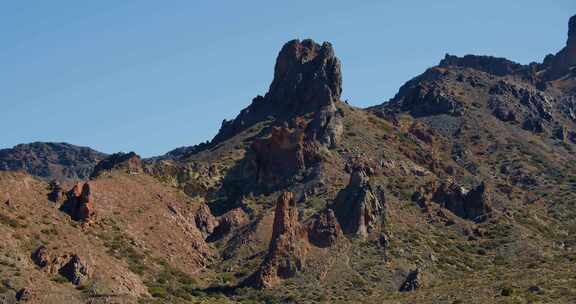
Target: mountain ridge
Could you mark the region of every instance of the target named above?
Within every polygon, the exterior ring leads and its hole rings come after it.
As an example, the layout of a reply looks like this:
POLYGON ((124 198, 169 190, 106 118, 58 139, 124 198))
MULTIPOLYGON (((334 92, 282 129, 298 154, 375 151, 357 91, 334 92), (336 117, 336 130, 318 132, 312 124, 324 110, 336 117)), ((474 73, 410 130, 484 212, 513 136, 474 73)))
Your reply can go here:
POLYGON ((225 121, 212 141, 192 148, 180 148, 161 157, 143 160, 134 153, 117 153, 89 163, 92 171, 78 184, 49 183, 21 172, 0 172, 0 237, 7 241, 0 248, 0 272, 3 277, 0 301, 22 299, 46 303, 463 303, 471 301, 479 303, 573 303, 576 299, 574 264, 576 260, 576 131, 576 78, 571 69, 576 17, 569 20, 569 37, 566 48, 541 63, 522 65, 502 58, 470 55, 462 57, 448 55, 438 64, 406 83, 390 101, 363 110, 340 100, 343 86, 341 63, 330 43, 319 44, 309 39, 288 41, 279 51, 268 93, 257 97, 232 121, 225 121))

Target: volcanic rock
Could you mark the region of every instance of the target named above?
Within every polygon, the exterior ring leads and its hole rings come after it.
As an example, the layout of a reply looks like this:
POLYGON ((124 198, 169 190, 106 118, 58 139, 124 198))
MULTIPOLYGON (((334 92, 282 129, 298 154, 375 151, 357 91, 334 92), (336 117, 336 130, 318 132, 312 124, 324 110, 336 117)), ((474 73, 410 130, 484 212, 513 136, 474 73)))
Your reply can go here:
POLYGON ((63 189, 59 182, 57 181, 52 181, 49 186, 51 191, 48 195, 48 199, 54 203, 58 203, 62 201, 63 195, 63 189))
POLYGON ((422 272, 420 268, 418 268, 415 270, 410 272, 403 284, 401 286, 399 290, 401 292, 409 292, 414 291, 423 287, 424 283, 424 277, 422 272))
POLYGON ((59 270, 59 273, 70 281, 73 285, 80 285, 86 282, 89 276, 89 269, 87 265, 81 260, 79 256, 73 255, 69 261, 59 270))
POLYGON ((292 130, 282 127, 278 127, 273 129, 269 138, 255 140, 252 145, 254 153, 252 164, 256 172, 256 179, 257 183, 270 185, 272 186, 281 184, 291 177, 305 169, 304 150, 304 135, 302 130, 292 130))
POLYGON ((76 146, 65 143, 52 143, 37 142, 28 144, 21 144, 9 149, 0 149, 0 171, 15 171, 22 170, 31 175, 37 176, 46 180, 80 180, 88 178, 94 167, 99 161, 106 157, 106 154, 93 150, 89 148, 76 146))
POLYGON ((28 288, 22 288, 16 292, 16 300, 19 302, 27 302, 31 300, 32 300, 32 291, 28 288))
POLYGON ((61 210, 69 214, 74 220, 88 222, 95 215, 95 211, 94 202, 90 185, 89 183, 84 183, 81 187, 81 183, 77 183, 71 190, 66 193, 67 200, 66 200, 61 207, 61 210))
POLYGON ((425 207, 427 203, 431 201, 436 202, 456 215, 462 218, 479 222, 486 220, 492 210, 493 193, 491 188, 488 184, 484 182, 472 190, 468 191, 454 182, 449 181, 439 184, 434 183, 429 190, 422 190, 431 194, 426 194, 421 197, 421 206, 425 207))
POLYGON ((576 64, 576 15, 569 19, 569 24, 568 39, 566 45, 562 50, 552 57, 547 60, 547 62, 549 66, 546 72, 546 78, 549 80, 555 80, 563 77, 569 75, 571 71, 576 64))
POLYGON ((273 286, 282 279, 293 277, 297 272, 302 270, 304 266, 306 251, 306 246, 302 244, 301 240, 305 238, 306 231, 299 221, 298 211, 295 207, 294 195, 289 192, 284 192, 279 197, 277 203, 274 220, 272 237, 268 252, 263 263, 258 271, 249 280, 252 285, 259 288, 268 288, 273 286))
POLYGON ((351 175, 349 185, 339 193, 333 208, 344 233, 356 235, 361 238, 365 238, 371 233, 378 230, 384 214, 384 197, 383 192, 379 189, 378 193, 370 183, 370 179, 364 170, 360 169, 356 169, 351 175))
POLYGON ((41 268, 47 267, 49 265, 51 258, 48 251, 48 248, 44 246, 40 246, 32 253, 31 257, 34 263, 41 268))
POLYGON ((311 243, 316 246, 324 248, 333 246, 343 234, 339 223, 332 209, 326 209, 313 217, 310 223, 308 223, 308 238, 311 243))
POLYGON ((137 154, 133 152, 127 153, 123 153, 119 152, 121 153, 116 153, 101 161, 96 165, 90 177, 91 178, 95 178, 99 176, 105 172, 109 172, 113 170, 118 170, 123 171, 129 174, 138 174, 143 172, 143 168, 141 158, 137 154))
POLYGON ((504 58, 500 58, 489 56, 484 56, 468 55, 461 57, 454 56, 447 54, 443 60, 439 64, 440 67, 459 67, 475 69, 484 72, 498 76, 504 76, 516 73, 524 69, 523 65, 511 61, 504 58))
POLYGON ((251 105, 245 109, 232 121, 224 121, 218 135, 213 139, 212 143, 220 142, 227 139, 259 122, 266 120, 270 117, 276 118, 279 122, 288 121, 297 116, 317 112, 326 112, 317 118, 315 123, 318 127, 322 126, 325 132, 316 136, 331 145, 329 138, 334 137, 340 132, 335 115, 333 104, 340 100, 342 89, 342 78, 340 61, 335 55, 331 44, 327 42, 320 45, 311 40, 292 40, 284 45, 277 57, 274 74, 274 78, 266 95, 254 98, 251 105))
POLYGON ((214 241, 218 240, 222 238, 228 234, 235 228, 241 227, 249 222, 248 216, 246 214, 241 208, 236 208, 221 216, 218 220, 218 225, 214 228, 213 232, 207 239, 207 241, 214 241))
POLYGON ((212 214, 208 205, 202 204, 200 208, 197 211, 194 218, 197 227, 204 236, 205 238, 209 235, 213 233, 215 229, 219 224, 217 219, 212 214))

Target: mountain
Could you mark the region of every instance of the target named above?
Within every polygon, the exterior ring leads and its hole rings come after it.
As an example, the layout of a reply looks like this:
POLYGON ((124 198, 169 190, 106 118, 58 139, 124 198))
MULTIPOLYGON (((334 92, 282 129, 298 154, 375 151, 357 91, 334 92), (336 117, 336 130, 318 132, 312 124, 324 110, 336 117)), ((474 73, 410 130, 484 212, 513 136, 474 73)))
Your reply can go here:
POLYGON ((40 177, 47 180, 57 179, 58 180, 79 180, 89 178, 93 168, 98 162, 106 157, 106 154, 94 150, 86 147, 80 147, 65 143, 36 142, 28 144, 21 144, 9 149, 4 149, 0 150, 0 171, 13 171, 22 170, 32 175, 40 177))
POLYGON ((567 46, 557 54, 546 56, 544 62, 522 65, 503 58, 470 55, 462 57, 447 55, 441 62, 403 85, 392 100, 363 110, 340 100, 343 88, 342 65, 332 44, 296 39, 285 44, 279 52, 268 92, 257 97, 232 120, 223 122, 218 134, 209 142, 197 146, 180 148, 163 156, 144 160, 134 153, 112 155, 95 164, 89 180, 74 184, 47 183, 22 172, 0 172, 0 236, 6 242, 0 247, 1 295, 5 301, 27 301, 43 303, 575 303, 576 299, 576 199, 574 190, 576 178, 574 95, 576 86, 574 79, 576 18, 570 19, 567 46))

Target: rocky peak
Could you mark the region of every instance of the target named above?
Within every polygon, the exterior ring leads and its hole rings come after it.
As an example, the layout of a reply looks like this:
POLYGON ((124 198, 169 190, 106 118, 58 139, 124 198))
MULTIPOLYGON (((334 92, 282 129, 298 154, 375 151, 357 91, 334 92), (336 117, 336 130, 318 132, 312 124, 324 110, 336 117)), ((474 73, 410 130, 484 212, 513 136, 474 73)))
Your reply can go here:
POLYGON ((576 15, 574 16, 572 16, 569 21, 569 25, 568 38, 567 45, 570 45, 576 43, 576 15))
POLYGON ((111 155, 107 158, 99 162, 95 167, 90 177, 95 178, 106 172, 114 170, 122 170, 130 174, 137 174, 143 172, 142 161, 140 156, 133 152, 125 153, 120 152, 111 155))
MULTIPOLYGON (((296 117, 312 113, 326 112, 326 115, 317 115, 317 126, 330 129, 328 133, 339 129, 331 125, 335 123, 330 121, 336 111, 334 104, 340 100, 342 89, 341 63, 335 55, 332 45, 326 41, 321 45, 308 39, 303 41, 293 40, 283 46, 277 58, 274 73, 274 78, 265 96, 257 96, 248 107, 241 111, 239 115, 232 121, 224 121, 219 132, 212 141, 213 144, 223 141, 260 122, 274 118, 277 125, 289 121, 296 117)), ((316 137, 326 138, 323 134, 316 137)))
POLYGON ((566 47, 552 57, 548 57, 545 62, 545 65, 549 65, 548 69, 546 72, 546 78, 549 80, 555 80, 563 77, 569 74, 571 70, 576 64, 576 16, 573 16, 569 21, 568 37, 566 47))
POLYGON ((339 100, 342 90, 342 81, 340 60, 335 56, 331 43, 325 42, 321 45, 309 39, 301 41, 293 40, 284 45, 278 56, 275 67, 274 79, 266 96, 276 103, 281 103, 298 110, 313 110, 339 100))

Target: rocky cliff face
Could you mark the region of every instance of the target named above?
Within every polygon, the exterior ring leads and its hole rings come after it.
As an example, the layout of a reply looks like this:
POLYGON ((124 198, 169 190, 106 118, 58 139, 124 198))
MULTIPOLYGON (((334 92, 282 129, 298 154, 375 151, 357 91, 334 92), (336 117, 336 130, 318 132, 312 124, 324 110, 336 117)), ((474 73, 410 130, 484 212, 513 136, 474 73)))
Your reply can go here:
POLYGON ((569 19, 569 26, 568 37, 566 45, 562 50, 552 57, 548 57, 544 64, 547 65, 547 70, 545 74, 546 79, 551 80, 555 80, 560 78, 571 74, 573 68, 576 64, 576 15, 569 19))
POLYGON ((340 61, 335 55, 332 45, 326 42, 320 45, 311 40, 293 40, 284 45, 277 58, 274 73, 274 78, 266 95, 256 97, 249 106, 245 109, 232 121, 224 121, 218 135, 213 139, 213 143, 220 142, 233 136, 255 124, 273 117, 280 123, 308 113, 319 113, 315 119, 316 129, 312 133, 328 144, 335 140, 338 134, 335 119, 337 115, 334 103, 340 100, 342 89, 342 81, 340 61))
POLYGON ((47 180, 80 180, 87 179, 95 165, 107 155, 86 147, 81 147, 63 143, 45 143, 37 142, 35 143, 18 145, 10 149, 6 149, 0 150, 0 170, 5 171, 14 171, 21 170, 33 175, 38 176, 47 180))
POLYGON ((370 184, 370 179, 365 171, 361 168, 357 168, 352 172, 349 184, 339 195, 336 199, 334 207, 335 213, 345 233, 357 236, 361 238, 365 238, 371 233, 380 230, 380 225, 383 221, 383 217, 385 213, 384 196, 382 192, 370 184))
POLYGON ((77 221, 88 222, 94 217, 95 213, 94 199, 93 198, 90 184, 88 183, 80 184, 82 183, 77 183, 71 190, 66 193, 67 200, 61 205, 61 210, 69 214, 73 219, 77 221))

